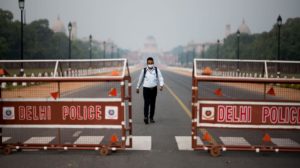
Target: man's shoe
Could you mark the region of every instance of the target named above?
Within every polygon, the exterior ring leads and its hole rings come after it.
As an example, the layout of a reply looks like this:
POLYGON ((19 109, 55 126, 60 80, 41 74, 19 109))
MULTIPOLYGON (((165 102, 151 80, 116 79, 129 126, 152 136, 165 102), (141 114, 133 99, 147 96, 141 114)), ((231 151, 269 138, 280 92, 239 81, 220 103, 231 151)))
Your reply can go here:
POLYGON ((148 118, 145 118, 144 121, 145 124, 148 124, 148 118))
POLYGON ((150 123, 154 123, 156 122, 152 119, 150 119, 150 123))

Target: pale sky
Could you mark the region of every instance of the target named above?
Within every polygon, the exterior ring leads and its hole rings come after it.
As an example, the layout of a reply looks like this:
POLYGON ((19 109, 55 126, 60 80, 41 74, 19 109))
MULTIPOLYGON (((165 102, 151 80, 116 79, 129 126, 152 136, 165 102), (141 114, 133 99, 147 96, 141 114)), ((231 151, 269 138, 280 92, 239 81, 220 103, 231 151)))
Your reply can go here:
MULTIPOLYGON (((155 37, 159 48, 163 50, 169 50, 179 45, 186 45, 189 41, 200 42, 212 42, 224 38, 225 28, 225 24, 230 24, 232 32, 235 32, 244 18, 253 33, 260 33, 264 31, 269 31, 276 22, 279 13, 285 22, 287 18, 291 18, 300 17, 300 0, 25 0, 26 18, 27 23, 39 19, 48 19, 51 27, 58 15, 65 24, 66 28, 69 21, 76 21, 78 28, 78 38, 88 37, 91 33, 94 38, 100 41, 111 39, 120 47, 134 50, 142 48, 147 36, 152 35, 155 37)), ((20 20, 20 11, 18 5, 18 0, 0 0, 0 8, 12 11, 15 19, 20 20)))

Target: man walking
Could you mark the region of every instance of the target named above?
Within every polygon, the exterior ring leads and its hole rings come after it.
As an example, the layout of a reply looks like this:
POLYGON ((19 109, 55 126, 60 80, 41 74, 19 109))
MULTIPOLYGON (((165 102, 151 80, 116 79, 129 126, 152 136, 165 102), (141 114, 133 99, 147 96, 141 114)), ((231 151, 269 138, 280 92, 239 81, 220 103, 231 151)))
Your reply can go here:
POLYGON ((147 58, 147 67, 142 69, 139 78, 137 85, 136 93, 139 93, 139 89, 142 84, 143 88, 144 108, 144 120, 145 124, 148 124, 149 120, 149 107, 150 109, 150 121, 151 123, 155 123, 154 119, 155 107, 157 92, 157 87, 159 84, 159 88, 161 92, 163 90, 164 80, 160 71, 157 67, 154 66, 154 61, 152 57, 148 57, 150 58, 147 58))

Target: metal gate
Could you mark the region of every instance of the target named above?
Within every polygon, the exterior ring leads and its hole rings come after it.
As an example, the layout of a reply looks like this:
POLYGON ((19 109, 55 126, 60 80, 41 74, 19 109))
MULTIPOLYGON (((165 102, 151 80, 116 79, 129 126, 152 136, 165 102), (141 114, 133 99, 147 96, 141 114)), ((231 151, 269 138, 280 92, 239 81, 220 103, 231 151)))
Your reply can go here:
POLYGON ((278 61, 256 60, 235 60, 195 59, 193 70, 192 103, 192 148, 195 150, 208 150, 212 156, 219 156, 221 151, 236 150, 243 150, 259 152, 276 152, 283 151, 300 152, 300 137, 299 133, 300 125, 300 61, 278 61))
POLYGON ((127 61, 126 59, 97 59, 95 60, 28 60, 24 61, 16 60, 12 60, 0 61, 0 80, 1 84, 0 101, 0 145, 5 154, 9 154, 14 150, 18 151, 30 149, 49 150, 70 150, 74 149, 81 150, 94 150, 99 151, 101 155, 106 155, 111 151, 122 150, 132 147, 132 119, 131 96, 131 79, 127 61))

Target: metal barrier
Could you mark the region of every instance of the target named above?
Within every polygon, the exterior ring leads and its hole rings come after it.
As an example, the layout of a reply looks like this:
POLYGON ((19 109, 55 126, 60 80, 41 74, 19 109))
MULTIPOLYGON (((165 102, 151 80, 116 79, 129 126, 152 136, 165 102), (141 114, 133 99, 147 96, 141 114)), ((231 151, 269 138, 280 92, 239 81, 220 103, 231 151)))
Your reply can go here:
POLYGON ((299 132, 300 126, 300 61, 279 61, 257 60, 234 60, 194 59, 192 90, 192 148, 195 150, 208 150, 212 156, 219 156, 221 151, 236 150, 243 150, 261 152, 277 152, 281 151, 300 152, 300 136, 299 132))
POLYGON ((122 150, 132 147, 132 118, 131 95, 131 79, 127 61, 126 59, 96 59, 94 60, 28 60, 24 61, 16 60, 10 60, 0 61, 0 68, 2 73, 0 79, 1 86, 0 99, 0 145, 5 154, 9 154, 14 150, 38 149, 43 150, 94 150, 99 151, 101 155, 107 155, 111 151, 122 150))

